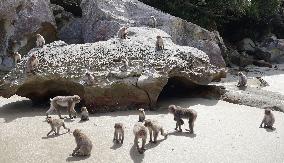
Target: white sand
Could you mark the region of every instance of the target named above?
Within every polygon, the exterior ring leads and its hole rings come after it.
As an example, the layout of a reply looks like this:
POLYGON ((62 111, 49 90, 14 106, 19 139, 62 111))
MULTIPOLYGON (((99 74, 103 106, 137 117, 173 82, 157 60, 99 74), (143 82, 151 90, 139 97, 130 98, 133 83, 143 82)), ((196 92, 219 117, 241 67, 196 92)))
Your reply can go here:
MULTIPOLYGON (((163 136, 159 136, 159 143, 154 145, 147 142, 146 147, 149 149, 142 155, 138 154, 135 148, 133 148, 133 138, 132 127, 138 119, 137 112, 133 111, 98 114, 92 116, 88 122, 80 123, 78 118, 74 121, 65 118, 67 126, 73 130, 76 128, 82 129, 90 137, 94 144, 92 155, 88 158, 72 158, 69 155, 75 147, 74 137, 69 134, 65 134, 55 137, 46 138, 46 134, 50 130, 49 126, 45 121, 45 114, 46 108, 33 108, 28 101, 12 103, 0 108, 0 163, 21 162, 37 163, 44 162, 61 162, 72 161, 93 162, 113 163, 142 162, 152 163, 165 162, 225 162, 284 162, 284 120, 283 113, 278 112, 274 112, 276 119, 275 126, 276 130, 272 132, 262 128, 258 128, 263 115, 263 110, 256 108, 231 104, 226 102, 201 99, 172 99, 161 105, 166 106, 171 103, 175 103, 182 106, 190 106, 198 111, 198 116, 195 128, 196 135, 192 136, 185 132, 177 134, 174 130, 175 124, 173 120, 173 116, 164 111, 154 112, 146 112, 148 118, 156 119, 163 124, 170 134, 167 140, 162 141, 163 136), (113 135, 113 126, 115 122, 124 122, 126 126, 125 141, 122 146, 114 145, 112 141, 113 135)), ((0 98, 1 102, 1 106, 11 102, 25 99, 15 96, 9 99, 0 98)), ((188 125, 184 125, 183 128, 188 128, 188 125)), ((61 133, 65 132, 62 128, 61 133)))

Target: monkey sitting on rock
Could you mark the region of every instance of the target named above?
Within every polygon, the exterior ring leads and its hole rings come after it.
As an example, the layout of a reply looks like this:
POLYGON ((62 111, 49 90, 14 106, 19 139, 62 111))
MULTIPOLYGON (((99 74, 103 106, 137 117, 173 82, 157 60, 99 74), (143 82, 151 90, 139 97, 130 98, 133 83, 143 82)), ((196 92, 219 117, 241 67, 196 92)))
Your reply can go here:
POLYGON ((118 37, 121 39, 127 39, 128 31, 127 29, 129 28, 125 26, 121 28, 120 28, 118 32, 118 37))
POLYGON ((164 50, 164 44, 163 40, 161 36, 157 36, 156 45, 156 49, 157 51, 164 50))
POLYGON ((34 54, 33 53, 27 61, 26 66, 26 73, 29 75, 36 75, 36 73, 39 63, 39 61, 36 55, 34 54))
POLYGON ((247 77, 241 72, 238 73, 239 79, 237 86, 238 87, 246 87, 247 85, 247 77))
POLYGON ((45 45, 45 40, 43 36, 39 34, 36 34, 36 38, 37 38, 36 42, 36 46, 39 47, 43 47, 44 43, 45 45))

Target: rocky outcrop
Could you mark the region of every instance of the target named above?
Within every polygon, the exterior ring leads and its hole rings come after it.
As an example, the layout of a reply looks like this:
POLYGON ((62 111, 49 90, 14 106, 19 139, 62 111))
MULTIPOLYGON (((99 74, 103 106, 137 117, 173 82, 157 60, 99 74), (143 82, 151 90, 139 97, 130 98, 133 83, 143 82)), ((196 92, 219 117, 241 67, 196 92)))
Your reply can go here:
POLYGON ((107 111, 138 108, 136 107, 154 108, 156 104, 158 97, 163 88, 167 83, 168 79, 174 77, 179 77, 191 84, 200 85, 206 85, 216 78, 220 78, 220 74, 224 74, 225 70, 211 64, 207 54, 195 48, 186 46, 180 46, 173 43, 170 36, 166 33, 158 29, 143 27, 131 27, 129 30, 129 39, 123 40, 116 38, 112 38, 107 41, 101 41, 96 43, 76 44, 69 45, 61 41, 54 42, 45 46, 41 49, 35 48, 30 51, 28 55, 36 54, 40 60, 40 64, 37 75, 30 77, 26 77, 23 69, 28 57, 25 57, 19 65, 4 78, 5 83, 1 85, 0 94, 3 96, 8 97, 16 93, 21 96, 27 97, 35 101, 42 100, 46 100, 56 95, 63 95, 78 94, 83 100, 82 102, 92 111, 107 111), (92 86, 85 85, 82 79, 86 71, 92 72, 96 79, 96 84, 92 86), (155 51, 155 35, 160 35, 164 37, 166 49, 162 51, 155 51), (124 64, 123 60, 127 60, 129 64, 124 64))
POLYGON ((199 49, 205 52, 209 57, 211 65, 212 64, 219 67, 225 67, 225 63, 222 57, 222 51, 220 50, 220 46, 225 47, 219 35, 204 29, 194 24, 170 15, 157 10, 136 0, 123 0, 125 1, 117 0, 107 1, 95 0, 91 1, 87 0, 82 0, 81 5, 83 13, 82 20, 84 24, 82 28, 84 42, 89 43, 107 40, 115 36, 119 28, 124 25, 135 26, 151 26, 151 16, 155 16, 157 20, 157 28, 162 30, 168 33, 176 44, 186 46, 191 46, 199 49))
POLYGON ((50 5, 49 1, 43 0, 31 0, 27 1, 23 0, 6 0, 0 2, 0 56, 4 56, 7 55, 7 51, 18 51, 21 53, 26 54, 29 50, 33 48, 35 44, 35 33, 39 33, 45 37, 47 43, 54 41, 56 38, 56 28, 54 18, 49 6, 50 5), (16 41, 16 45, 12 47, 10 43, 16 41))

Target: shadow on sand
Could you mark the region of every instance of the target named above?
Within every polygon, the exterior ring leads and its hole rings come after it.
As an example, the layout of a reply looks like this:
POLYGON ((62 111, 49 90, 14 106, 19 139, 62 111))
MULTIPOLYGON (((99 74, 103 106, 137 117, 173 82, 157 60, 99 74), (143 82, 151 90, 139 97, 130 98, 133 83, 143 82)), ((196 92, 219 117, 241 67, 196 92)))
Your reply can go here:
POLYGON ((65 160, 68 162, 81 161, 89 158, 91 156, 71 156, 71 155, 65 160))
POLYGON ((66 133, 62 133, 57 135, 55 134, 43 137, 42 138, 42 139, 46 139, 55 138, 69 133, 70 135, 70 132, 64 132, 66 133))
POLYGON ((115 150, 119 148, 124 144, 120 143, 116 143, 114 140, 113 145, 113 146, 109 148, 115 150))
POLYGON ((188 132, 182 132, 174 131, 172 132, 171 132, 167 135, 171 136, 169 135, 178 136, 183 136, 192 138, 196 137, 196 134, 191 134, 188 132))
POLYGON ((144 157, 144 153, 140 154, 134 144, 130 150, 130 154, 131 158, 132 159, 134 163, 141 163, 143 161, 144 157))

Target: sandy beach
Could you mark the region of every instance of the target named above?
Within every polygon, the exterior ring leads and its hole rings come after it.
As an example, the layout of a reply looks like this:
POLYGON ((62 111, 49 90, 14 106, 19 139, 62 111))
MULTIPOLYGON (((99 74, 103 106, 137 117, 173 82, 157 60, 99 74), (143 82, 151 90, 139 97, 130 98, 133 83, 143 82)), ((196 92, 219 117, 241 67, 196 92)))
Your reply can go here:
MULTIPOLYGON (((0 133, 0 163, 21 162, 70 162, 74 161, 91 162, 114 162, 118 163, 133 162, 137 163, 142 162, 234 162, 284 162, 284 132, 282 129, 284 125, 283 113, 279 112, 274 112, 276 120, 274 131, 264 129, 259 127, 263 114, 263 110, 256 108, 232 104, 226 102, 220 101, 201 99, 170 99, 161 103, 162 107, 174 103, 181 106, 194 108, 198 113, 198 116, 195 127, 195 135, 191 135, 186 132, 179 133, 174 130, 175 124, 172 115, 168 114, 166 110, 162 110, 154 112, 146 111, 147 118, 156 119, 163 125, 169 134, 169 136, 165 141, 160 134, 158 144, 152 144, 147 142, 147 150, 141 156, 133 146, 133 142, 134 136, 132 132, 133 125, 138 121, 137 111, 129 111, 99 114, 92 115, 89 121, 80 124, 78 117, 76 120, 65 119, 66 125, 73 130, 77 128, 81 129, 90 137, 93 142, 94 146, 91 156, 86 158, 76 158, 69 156, 75 147, 75 142, 74 137, 61 128, 61 135, 46 137, 47 132, 51 129, 45 120, 45 114, 46 108, 34 108, 28 99, 16 96, 7 99, 1 98, 0 121, 1 132, 0 133), (117 145, 112 142, 113 134, 113 126, 115 122, 122 122, 126 125, 125 140, 123 145, 117 145)), ((188 128, 188 125, 184 125, 183 129, 188 128)))

